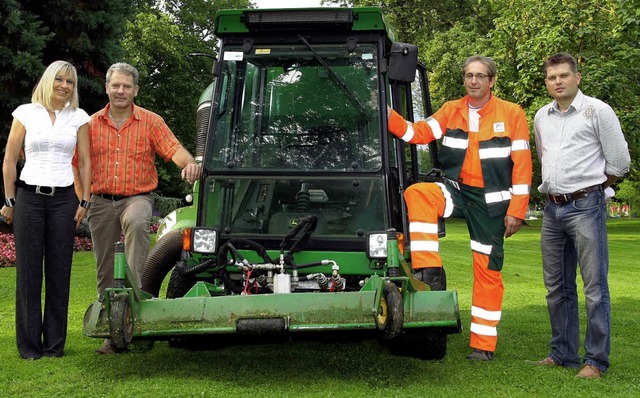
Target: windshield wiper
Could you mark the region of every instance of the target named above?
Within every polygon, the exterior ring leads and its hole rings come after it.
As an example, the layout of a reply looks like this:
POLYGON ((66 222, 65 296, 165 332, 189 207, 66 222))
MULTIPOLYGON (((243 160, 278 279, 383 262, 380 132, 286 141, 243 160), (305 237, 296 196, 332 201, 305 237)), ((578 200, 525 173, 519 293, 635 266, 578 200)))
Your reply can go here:
POLYGON ((346 85, 342 80, 332 69, 325 61, 315 50, 310 44, 302 35, 298 35, 298 37, 303 43, 313 54, 317 61, 325 68, 329 75, 332 79, 346 95, 356 106, 361 113, 368 121, 372 120, 366 109, 362 103, 353 93, 346 85))

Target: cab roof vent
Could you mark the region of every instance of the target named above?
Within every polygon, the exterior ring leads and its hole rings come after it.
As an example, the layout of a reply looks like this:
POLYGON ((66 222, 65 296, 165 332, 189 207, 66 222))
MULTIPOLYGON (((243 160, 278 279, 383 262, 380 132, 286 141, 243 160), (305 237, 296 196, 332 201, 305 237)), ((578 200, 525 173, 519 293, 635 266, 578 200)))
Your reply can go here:
POLYGON ((280 30, 318 29, 339 28, 347 29, 351 28, 354 19, 352 10, 342 9, 309 9, 305 10, 276 10, 248 11, 244 13, 244 22, 249 30, 263 30, 267 29, 280 30))

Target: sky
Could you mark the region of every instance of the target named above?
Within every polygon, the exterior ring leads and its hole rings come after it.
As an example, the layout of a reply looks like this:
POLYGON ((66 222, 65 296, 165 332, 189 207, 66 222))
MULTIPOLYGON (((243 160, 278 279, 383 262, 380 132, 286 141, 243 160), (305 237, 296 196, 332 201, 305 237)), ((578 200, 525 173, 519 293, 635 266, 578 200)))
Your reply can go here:
POLYGON ((320 7, 321 0, 252 0, 252 2, 256 4, 258 8, 289 8, 296 7, 294 8, 305 7, 320 7))

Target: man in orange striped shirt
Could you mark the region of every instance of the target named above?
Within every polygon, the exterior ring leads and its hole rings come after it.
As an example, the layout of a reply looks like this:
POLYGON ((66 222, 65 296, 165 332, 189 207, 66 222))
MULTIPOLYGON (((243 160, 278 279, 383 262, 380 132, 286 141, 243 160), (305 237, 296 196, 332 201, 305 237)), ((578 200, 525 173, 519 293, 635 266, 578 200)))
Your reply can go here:
MULTIPOLYGON (((125 256, 139 287, 141 286, 141 273, 150 248, 149 229, 153 208, 153 200, 150 193, 157 188, 158 178, 154 162, 157 153, 166 161, 172 160, 182 171, 182 178, 193 184, 202 171, 193 157, 180 143, 160 116, 132 103, 139 92, 138 80, 139 74, 134 67, 125 63, 116 63, 109 68, 106 75, 106 91, 109 97, 109 105, 92 115, 89 128, 91 144, 92 176, 92 196, 88 219, 92 236, 97 264, 97 288, 99 300, 103 300, 106 288, 113 286, 114 243, 124 234, 125 256)), ((97 352, 103 354, 115 352, 108 338, 97 352)))

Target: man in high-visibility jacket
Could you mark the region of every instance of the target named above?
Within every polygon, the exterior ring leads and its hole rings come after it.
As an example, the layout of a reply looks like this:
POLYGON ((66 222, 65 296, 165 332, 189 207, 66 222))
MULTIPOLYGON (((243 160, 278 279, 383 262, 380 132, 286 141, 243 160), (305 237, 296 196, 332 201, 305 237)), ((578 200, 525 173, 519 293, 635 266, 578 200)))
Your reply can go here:
POLYGON ((525 217, 529 199, 532 171, 528 124, 521 106, 497 98, 492 93, 496 78, 496 66, 491 58, 476 55, 466 59, 463 68, 463 77, 467 95, 461 99, 448 102, 432 116, 423 121, 411 123, 394 111, 390 111, 388 129, 396 136, 411 144, 426 144, 442 137, 439 157, 445 178, 443 183, 417 183, 408 187, 404 193, 410 223, 409 232, 412 266, 416 277, 429 285, 432 290, 446 290, 446 278, 438 250, 438 217, 460 217, 466 220, 470 236, 474 274, 470 334, 470 345, 474 351, 466 358, 472 360, 493 360, 497 342, 497 326, 500 320, 504 289, 501 273, 504 258, 503 241, 519 230, 525 217))

